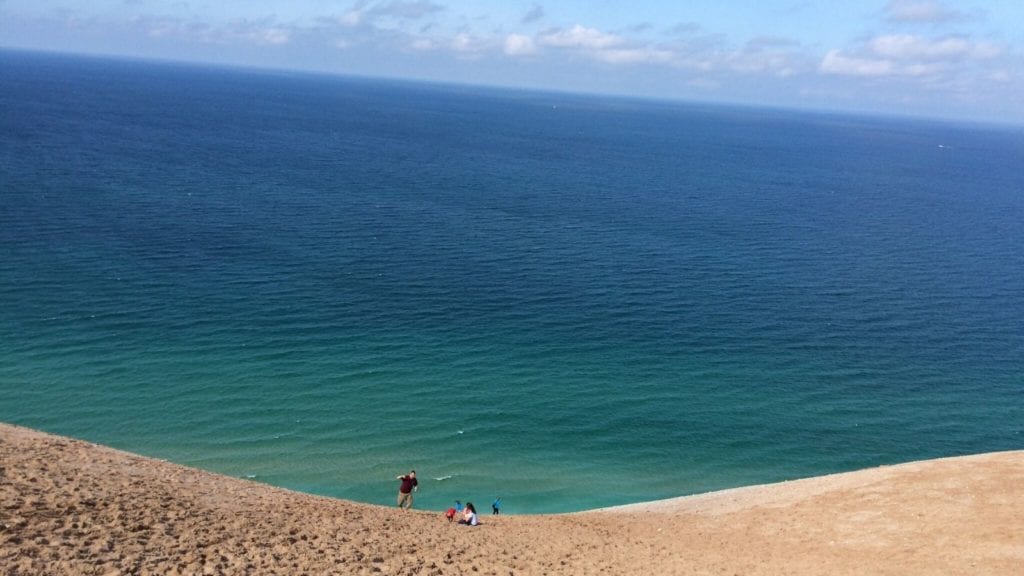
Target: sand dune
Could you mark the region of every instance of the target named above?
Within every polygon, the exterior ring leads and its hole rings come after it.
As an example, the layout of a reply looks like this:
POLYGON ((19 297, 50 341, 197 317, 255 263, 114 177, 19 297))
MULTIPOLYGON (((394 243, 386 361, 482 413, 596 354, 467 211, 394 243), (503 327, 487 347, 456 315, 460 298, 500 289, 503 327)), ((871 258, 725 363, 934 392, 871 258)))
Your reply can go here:
POLYGON ((7 575, 152 574, 401 574, 405 575, 508 574, 1024 574, 1024 450, 922 462, 569 515, 485 517, 485 525, 473 529, 448 524, 438 512, 399 510, 305 495, 158 461, 71 439, 0 424, 0 572, 7 575))

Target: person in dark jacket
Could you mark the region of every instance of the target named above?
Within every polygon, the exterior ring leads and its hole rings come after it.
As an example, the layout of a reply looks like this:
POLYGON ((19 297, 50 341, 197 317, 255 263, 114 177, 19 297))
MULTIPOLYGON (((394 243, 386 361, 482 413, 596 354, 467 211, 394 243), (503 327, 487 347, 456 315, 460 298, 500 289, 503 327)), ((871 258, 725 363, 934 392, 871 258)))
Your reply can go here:
POLYGON ((397 501, 398 508, 409 509, 413 504, 413 492, 418 489, 418 482, 415 470, 411 470, 408 474, 395 478, 401 481, 397 501))

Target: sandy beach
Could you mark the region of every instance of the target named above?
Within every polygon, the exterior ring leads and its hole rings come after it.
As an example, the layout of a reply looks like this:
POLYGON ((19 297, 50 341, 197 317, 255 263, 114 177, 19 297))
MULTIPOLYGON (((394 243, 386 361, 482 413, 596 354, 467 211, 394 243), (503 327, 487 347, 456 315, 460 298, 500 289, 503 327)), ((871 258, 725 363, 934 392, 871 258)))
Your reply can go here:
POLYGON ((568 515, 482 517, 485 524, 472 528, 449 524, 438 511, 409 511, 312 496, 154 460, 76 440, 0 424, 0 572, 6 575, 221 574, 390 574, 413 575, 484 574, 743 574, 1019 574, 1024 566, 1024 450, 933 460, 568 515))

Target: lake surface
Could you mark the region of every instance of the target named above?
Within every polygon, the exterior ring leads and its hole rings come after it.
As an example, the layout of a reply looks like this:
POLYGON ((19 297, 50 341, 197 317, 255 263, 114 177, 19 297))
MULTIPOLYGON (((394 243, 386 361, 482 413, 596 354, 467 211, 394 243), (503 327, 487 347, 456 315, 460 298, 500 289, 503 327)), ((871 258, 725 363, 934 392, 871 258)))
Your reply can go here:
POLYGON ((398 474, 415 467, 421 479, 416 507, 441 510, 456 498, 484 504, 501 495, 506 513, 573 511, 921 459, 1024 447, 1024 129, 394 82, 0 51, 0 419, 278 486, 366 502, 393 504, 398 474))

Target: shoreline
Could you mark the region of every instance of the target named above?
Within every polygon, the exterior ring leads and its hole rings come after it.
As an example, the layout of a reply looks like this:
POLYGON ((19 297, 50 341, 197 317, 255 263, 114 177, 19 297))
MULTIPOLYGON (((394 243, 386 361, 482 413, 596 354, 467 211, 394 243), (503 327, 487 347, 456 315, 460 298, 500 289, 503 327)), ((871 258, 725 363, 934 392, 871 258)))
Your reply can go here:
POLYGON ((0 566, 6 574, 226 574, 243 573, 432 574, 697 574, 721 572, 751 574, 909 574, 958 573, 1013 574, 1024 561, 1024 450, 930 460, 573 513, 482 517, 483 527, 469 528, 448 524, 438 511, 410 511, 311 495, 203 471, 12 425, 0 424, 0 566))
POLYGON ((755 506, 779 507, 791 504, 798 499, 821 495, 830 491, 859 489, 874 483, 884 482, 898 476, 925 471, 930 467, 938 465, 980 464, 1005 458, 1024 458, 1024 450, 1010 450, 969 455, 945 457, 878 466, 869 468, 763 484, 757 484, 651 501, 600 508, 579 513, 601 512, 614 513, 725 513, 755 506))

